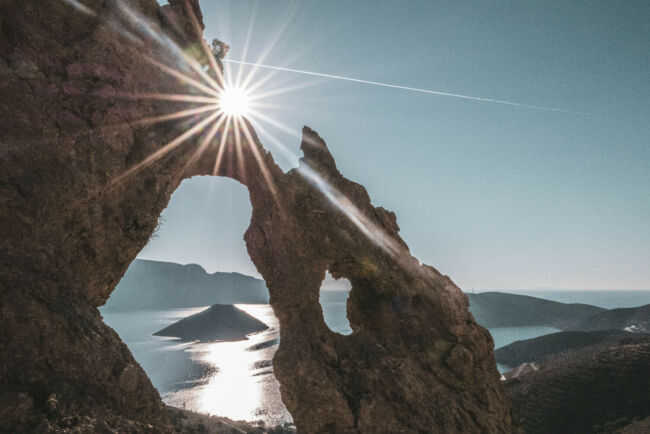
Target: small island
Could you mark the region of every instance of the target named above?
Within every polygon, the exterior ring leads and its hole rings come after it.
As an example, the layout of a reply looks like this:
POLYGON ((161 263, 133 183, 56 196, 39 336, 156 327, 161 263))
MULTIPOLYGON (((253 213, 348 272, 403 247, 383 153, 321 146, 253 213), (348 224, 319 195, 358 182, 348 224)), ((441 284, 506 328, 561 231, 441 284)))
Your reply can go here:
POLYGON ((242 340, 249 334, 268 329, 267 325, 233 305, 215 304, 207 309, 183 319, 153 334, 157 336, 175 337, 188 341, 198 341, 205 342, 221 340, 242 340))

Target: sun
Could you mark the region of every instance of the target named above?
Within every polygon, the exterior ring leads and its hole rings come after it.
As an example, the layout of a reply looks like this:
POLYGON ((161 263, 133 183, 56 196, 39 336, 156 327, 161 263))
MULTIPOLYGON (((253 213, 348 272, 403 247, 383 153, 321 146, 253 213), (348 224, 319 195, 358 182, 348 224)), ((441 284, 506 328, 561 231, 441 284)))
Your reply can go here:
POLYGON ((247 116, 249 109, 249 100, 248 96, 244 90, 236 87, 227 87, 221 91, 218 104, 220 110, 225 114, 232 117, 242 117, 247 116))

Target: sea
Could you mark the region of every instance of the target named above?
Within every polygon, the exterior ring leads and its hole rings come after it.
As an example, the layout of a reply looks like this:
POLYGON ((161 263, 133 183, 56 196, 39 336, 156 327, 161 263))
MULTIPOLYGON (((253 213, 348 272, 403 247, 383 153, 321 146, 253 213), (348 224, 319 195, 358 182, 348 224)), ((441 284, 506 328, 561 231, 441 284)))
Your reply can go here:
MULTIPOLYGON (((171 338, 152 336, 155 332, 185 317, 201 311, 209 306, 192 308, 152 311, 120 312, 101 312, 105 322, 117 332, 146 372, 166 403, 177 407, 208 414, 228 417, 234 420, 263 421, 268 427, 292 422, 291 416, 282 403, 278 384, 273 375, 271 361, 280 337, 278 322, 270 305, 241 304, 236 306, 268 325, 270 329, 248 335, 246 340, 208 343, 184 342, 171 338)), ((565 303, 584 303, 610 309, 650 304, 650 290, 528 290, 524 291, 502 291, 547 299, 565 303)), ((322 290, 321 300, 325 321, 333 331, 343 334, 351 334, 345 311, 348 292, 339 290, 322 290)), ((559 331, 553 327, 535 326, 531 327, 501 327, 488 329, 492 335, 497 348, 519 340, 528 339, 559 331)), ((508 366, 496 365, 501 372, 508 370, 508 366)))

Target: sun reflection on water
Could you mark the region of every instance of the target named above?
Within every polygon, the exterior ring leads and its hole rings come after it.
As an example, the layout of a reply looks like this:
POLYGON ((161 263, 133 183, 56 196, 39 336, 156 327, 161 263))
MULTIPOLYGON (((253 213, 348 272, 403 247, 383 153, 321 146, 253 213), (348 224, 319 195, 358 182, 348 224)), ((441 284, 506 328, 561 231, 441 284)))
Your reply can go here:
POLYGON ((165 401, 169 404, 212 415, 226 416, 232 419, 254 421, 262 420, 268 425, 282 424, 291 421, 291 417, 282 403, 279 390, 279 385, 273 376, 270 362, 276 349, 279 336, 279 325, 270 305, 235 305, 240 309, 268 325, 270 329, 249 335, 245 341, 198 343, 192 345, 187 351, 191 353, 194 361, 211 368, 206 377, 195 380, 185 388, 164 394, 165 401))
POLYGON ((199 409, 204 412, 226 414, 235 419, 250 419, 261 403, 261 393, 258 381, 251 380, 250 369, 254 362, 255 358, 253 353, 245 350, 245 346, 251 345, 248 341, 222 343, 218 345, 211 345, 202 358, 206 362, 218 368, 218 372, 211 378, 200 394, 199 409))

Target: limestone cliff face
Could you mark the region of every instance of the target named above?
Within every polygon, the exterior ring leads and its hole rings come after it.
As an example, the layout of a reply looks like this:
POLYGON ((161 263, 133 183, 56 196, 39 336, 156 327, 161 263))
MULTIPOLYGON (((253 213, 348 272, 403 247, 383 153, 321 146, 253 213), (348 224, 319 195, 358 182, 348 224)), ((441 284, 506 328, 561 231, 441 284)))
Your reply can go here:
MULTIPOLYGON (((223 130, 218 132, 199 158, 193 159, 199 139, 190 139, 141 169, 122 176, 187 129, 182 122, 148 123, 140 120, 185 109, 187 105, 145 98, 152 93, 187 94, 192 89, 161 71, 147 57, 192 75, 166 46, 172 41, 188 53, 195 53, 202 26, 197 1, 173 1, 163 9, 153 0, 130 1, 128 13, 115 1, 84 1, 84 11, 63 2, 15 1, 0 3, 0 235, 2 239, 0 270, 0 430, 20 431, 89 428, 100 430, 169 432, 172 428, 157 392, 117 335, 102 322, 96 308, 103 304, 139 250, 146 244, 173 191, 186 176, 213 174, 223 130)), ((341 176, 325 143, 312 129, 304 128, 300 168, 284 173, 254 135, 241 137, 242 153, 234 152, 233 132, 224 138, 223 161, 216 175, 234 178, 248 187, 254 213, 245 238, 250 256, 267 283, 273 307, 281 325, 282 341, 273 363, 284 401, 301 432, 512 432, 509 401, 498 379, 490 335, 469 315, 467 299, 448 277, 412 258, 399 235, 395 214, 372 206, 365 188, 341 176), (319 288, 327 270, 353 283, 347 309, 353 335, 340 336, 326 328, 319 302, 319 288), (269 169, 266 178, 259 168, 261 163, 269 169)))

